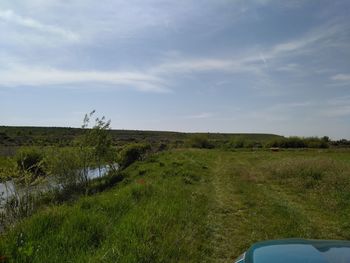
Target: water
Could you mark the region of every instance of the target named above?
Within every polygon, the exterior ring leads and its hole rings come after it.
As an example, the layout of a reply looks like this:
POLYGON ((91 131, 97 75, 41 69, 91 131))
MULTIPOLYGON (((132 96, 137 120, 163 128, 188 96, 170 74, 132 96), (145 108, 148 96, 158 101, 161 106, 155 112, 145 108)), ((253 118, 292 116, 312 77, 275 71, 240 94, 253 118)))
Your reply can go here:
MULTIPOLYGON (((20 190, 18 191, 21 192, 21 189, 16 189, 14 184, 12 180, 1 183, 0 184, 0 206, 3 205, 6 200, 11 197, 15 194, 16 190, 20 190)), ((49 179, 45 181, 45 183, 40 184, 30 187, 29 191, 32 193, 44 192, 50 189, 56 188, 60 188, 57 182, 52 178, 47 178, 49 179)), ((111 169, 112 168, 108 165, 107 165, 100 168, 89 168, 87 171, 87 178, 90 180, 101 177, 105 176, 111 169)), ((114 163, 114 169, 118 169, 118 165, 114 163)))

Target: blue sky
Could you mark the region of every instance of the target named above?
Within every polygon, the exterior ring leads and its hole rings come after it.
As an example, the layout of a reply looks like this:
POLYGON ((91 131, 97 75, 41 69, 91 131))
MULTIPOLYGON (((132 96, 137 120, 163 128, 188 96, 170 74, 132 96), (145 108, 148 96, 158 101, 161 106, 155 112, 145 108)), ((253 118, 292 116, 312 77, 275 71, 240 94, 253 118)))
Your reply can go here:
POLYGON ((210 0, 180 0, 176 1, 146 0, 0 0, 0 125, 64 126, 80 127, 84 114, 94 109, 112 120, 112 127, 118 129, 132 129, 217 132, 259 132, 304 136, 319 136, 328 135, 333 138, 350 138, 350 18, 350 2, 346 0, 210 0))

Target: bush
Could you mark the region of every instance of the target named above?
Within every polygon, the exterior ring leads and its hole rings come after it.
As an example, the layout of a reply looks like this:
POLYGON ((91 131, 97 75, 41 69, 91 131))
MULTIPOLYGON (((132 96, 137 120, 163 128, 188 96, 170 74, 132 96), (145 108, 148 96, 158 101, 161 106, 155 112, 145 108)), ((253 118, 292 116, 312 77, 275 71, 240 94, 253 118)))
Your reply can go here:
POLYGON ((191 147, 198 148, 205 148, 209 149, 214 147, 213 146, 212 143, 211 145, 207 136, 203 134, 195 134, 197 135, 193 135, 189 140, 189 143, 191 147))
POLYGON ((292 148, 328 148, 329 146, 328 140, 326 136, 322 138, 314 137, 303 138, 295 137, 284 138, 271 141, 265 146, 267 147, 271 147, 292 148))
POLYGON ((148 144, 130 144, 125 147, 125 148, 121 150, 119 158, 119 164, 122 169, 124 169, 136 161, 144 159, 146 155, 151 149, 150 145, 148 144))
POLYGON ((53 148, 46 154, 47 171, 62 188, 63 189, 74 188, 77 184, 82 183, 85 181, 83 177, 82 168, 83 164, 82 163, 83 161, 78 150, 73 148, 53 148))
POLYGON ((164 151, 168 149, 168 144, 162 143, 161 142, 158 148, 158 151, 164 151))
POLYGON ((350 140, 342 139, 341 140, 333 141, 332 141, 329 143, 333 146, 340 147, 346 147, 346 148, 350 147, 350 140))
POLYGON ((304 148, 307 146, 303 139, 302 139, 298 137, 291 137, 287 138, 283 138, 271 141, 265 146, 269 147, 273 147, 288 148, 304 148))
POLYGON ((245 142, 244 138, 234 138, 236 139, 232 139, 229 144, 230 144, 230 148, 244 148, 245 144, 245 142))
POLYGON ((33 148, 22 148, 17 152, 15 157, 18 168, 22 170, 23 171, 28 171, 38 176, 38 175, 42 175, 44 174, 43 165, 43 156, 42 152, 37 149, 33 148))
POLYGON ((306 143, 308 148, 328 148, 329 146, 328 141, 324 140, 326 139, 322 139, 315 137, 305 138, 305 143, 306 143))

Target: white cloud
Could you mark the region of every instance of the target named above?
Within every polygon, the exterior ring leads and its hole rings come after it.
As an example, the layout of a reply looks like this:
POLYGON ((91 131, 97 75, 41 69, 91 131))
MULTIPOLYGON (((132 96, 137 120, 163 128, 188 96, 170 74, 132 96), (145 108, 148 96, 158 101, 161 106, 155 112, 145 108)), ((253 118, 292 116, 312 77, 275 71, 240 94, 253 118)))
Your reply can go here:
POLYGON ((293 54, 293 55, 298 54, 313 53, 320 52, 320 49, 330 46, 334 46, 334 39, 337 35, 343 31, 346 25, 340 24, 325 24, 311 31, 303 36, 299 38, 284 42, 276 45, 269 50, 264 54, 267 59, 269 58, 272 59, 276 57, 281 56, 293 54))
POLYGON ((129 87, 142 91, 151 92, 170 92, 165 86, 160 78, 148 74, 137 72, 102 71, 73 71, 48 68, 33 68, 18 66, 0 72, 0 86, 6 87, 19 86, 35 86, 44 87, 52 85, 88 84, 97 83, 114 86, 129 87))
POLYGON ((152 68, 152 72, 159 74, 186 73, 190 73, 210 71, 223 71, 231 73, 236 72, 247 72, 262 76, 265 66, 275 66, 276 70, 292 71, 296 69, 297 65, 294 63, 289 63, 285 65, 277 65, 277 63, 283 63, 284 59, 289 58, 294 58, 299 55, 309 54, 313 54, 330 45, 334 45, 332 39, 340 32, 344 29, 344 25, 339 24, 337 25, 324 25, 299 38, 277 44, 264 50, 258 49, 256 48, 239 57, 223 58, 194 58, 182 57, 177 53, 164 63, 163 63, 152 68))
POLYGON ((327 117, 333 117, 331 118, 350 116, 350 105, 333 105, 332 107, 328 107, 328 108, 321 111, 321 114, 327 117))
POLYGON ((316 108, 315 114, 316 114, 323 118, 332 118, 337 119, 335 118, 350 116, 350 96, 344 96, 340 97, 336 97, 328 99, 323 102, 318 102, 320 103, 316 104, 316 108))
MULTIPOLYGON (((263 52, 259 49, 255 49, 236 58, 190 58, 182 56, 177 52, 175 53, 162 63, 156 64, 146 70, 132 71, 74 71, 55 69, 48 66, 41 67, 19 66, 11 66, 3 68, 0 74, 0 86, 22 86, 29 85, 33 86, 64 85, 74 83, 102 83, 110 85, 122 85, 134 87, 139 90, 158 92, 163 92, 169 89, 164 87, 164 83, 171 85, 172 79, 182 73, 193 73, 215 71, 219 71, 229 73, 249 73, 254 77, 259 78, 259 85, 272 85, 267 73, 266 72, 267 65, 277 70, 294 71, 297 64, 292 64, 280 65, 289 56, 294 56, 296 52, 308 51, 313 52, 313 50, 307 48, 313 44, 318 44, 324 39, 328 39, 339 31, 339 27, 330 27, 329 30, 318 30, 298 39, 275 45, 263 52)), ((63 29, 43 25, 33 20, 24 19, 8 11, 4 12, 0 11, 0 19, 14 20, 27 26, 35 28, 39 30, 46 30, 65 35, 63 29)), ((339 74, 332 77, 333 80, 342 81, 350 81, 350 74, 339 74)))
POLYGON ((299 71, 299 65, 295 63, 290 63, 285 65, 284 65, 276 68, 277 71, 290 72, 294 72, 299 71))
POLYGON ((44 24, 34 19, 21 16, 17 14, 11 10, 0 10, 0 20, 7 21, 5 22, 13 23, 17 25, 44 33, 48 33, 54 35, 59 36, 68 40, 75 41, 79 39, 78 35, 68 30, 62 28, 58 26, 44 24))
POLYGON ((233 58, 223 59, 225 58, 190 58, 186 57, 182 58, 173 58, 168 61, 155 66, 151 68, 151 72, 161 75, 165 74, 169 75, 179 73, 193 73, 214 71, 218 71, 230 73, 247 72, 257 74, 261 74, 261 65, 264 65, 264 63, 261 59, 260 54, 255 58, 249 56, 245 57, 233 58))
POLYGON ((209 118, 213 116, 213 113, 205 112, 203 113, 193 115, 189 115, 184 117, 186 119, 205 119, 209 118))
MULTIPOLYGON (((174 78, 183 73, 187 74, 216 71, 222 72, 230 74, 235 73, 248 73, 252 78, 256 80, 257 89, 261 86, 273 86, 273 79, 270 79, 270 69, 288 72, 305 72, 294 63, 285 63, 285 61, 295 57, 306 52, 320 52, 314 48, 330 44, 326 40, 332 39, 335 34, 340 31, 341 26, 332 26, 324 25, 324 26, 307 34, 300 38, 277 44, 265 49, 255 47, 248 52, 241 52, 239 56, 233 57, 199 57, 195 58, 182 55, 179 51, 173 50, 162 63, 152 65, 147 69, 141 69, 134 71, 85 71, 74 71, 54 69, 50 68, 51 61, 42 62, 45 58, 39 61, 44 65, 40 67, 31 67, 27 61, 25 66, 3 68, 0 74, 0 85, 5 86, 13 86, 30 85, 34 86, 57 85, 63 85, 71 83, 105 83, 111 85, 126 85, 135 87, 139 90, 156 91, 165 91, 164 83, 170 84, 175 83, 174 78)), ((42 32, 58 35, 65 38, 74 39, 77 35, 60 27, 43 24, 36 20, 20 16, 10 10, 0 11, 0 19, 42 32)), ((348 78, 348 75, 340 74, 333 77, 334 80, 343 80, 348 78)), ((7 64, 2 60, 2 67, 7 64)))
POLYGON ((329 86, 334 87, 348 87, 350 84, 350 74, 337 74, 330 77, 330 78, 333 82, 329 84, 329 86))
POLYGON ((252 0, 248 2, 255 4, 253 6, 257 4, 261 5, 265 5, 277 7, 281 9, 295 9, 300 8, 310 1, 306 0, 289 0, 285 1, 277 0, 252 0))
POLYGON ((350 81, 350 74, 339 74, 332 76, 331 79, 337 81, 350 81))

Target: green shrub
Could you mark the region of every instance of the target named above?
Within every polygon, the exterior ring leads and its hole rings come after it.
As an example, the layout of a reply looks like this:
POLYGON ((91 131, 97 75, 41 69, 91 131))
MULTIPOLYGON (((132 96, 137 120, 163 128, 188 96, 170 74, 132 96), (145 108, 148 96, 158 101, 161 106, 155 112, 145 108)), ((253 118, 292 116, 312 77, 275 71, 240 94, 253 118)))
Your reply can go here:
POLYGON ((349 148, 350 146, 350 140, 342 139, 336 141, 332 141, 329 143, 333 146, 340 147, 349 148))
POLYGON ((229 144, 230 144, 230 148, 243 148, 245 146, 245 142, 244 138, 238 138, 240 137, 233 139, 232 139, 229 144))
POLYGON ((41 151, 35 148, 22 148, 17 152, 15 157, 18 168, 24 171, 28 171, 36 175, 42 175, 44 174, 43 163, 43 155, 41 151))
POLYGON ((121 150, 119 157, 119 164, 122 169, 126 168, 134 162, 139 160, 143 160, 147 154, 151 149, 150 145, 148 144, 130 144, 121 150))
POLYGON ((54 179, 63 189, 70 188, 74 188, 78 183, 82 183, 84 180, 82 172, 82 159, 80 153, 78 149, 70 148, 52 148, 46 155, 47 171, 54 179))
POLYGON ((198 134, 191 136, 191 138, 189 140, 189 144, 191 147, 198 148, 205 148, 209 149, 214 147, 213 146, 209 141, 208 137, 206 135, 202 134, 198 134))
POLYGON ((168 149, 168 144, 164 143, 160 143, 158 149, 158 151, 164 151, 168 149))
POLYGON ((327 148, 329 147, 328 143, 329 142, 324 139, 322 139, 315 137, 311 137, 309 138, 305 138, 305 142, 308 148, 327 148))
POLYGON ((242 136, 234 136, 226 145, 226 149, 230 149, 249 148, 261 148, 262 146, 262 145, 261 141, 249 138, 242 136))
POLYGON ((323 138, 314 137, 304 138, 296 137, 280 138, 282 139, 273 140, 267 143, 266 147, 270 147, 291 148, 328 148, 329 146, 327 139, 325 138, 326 136, 323 138))

